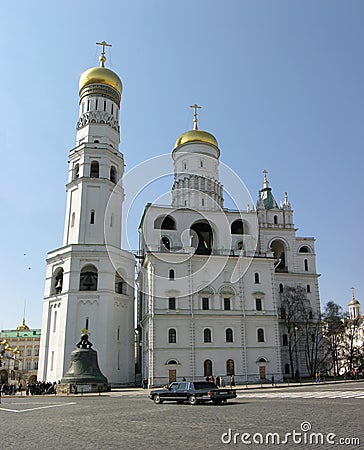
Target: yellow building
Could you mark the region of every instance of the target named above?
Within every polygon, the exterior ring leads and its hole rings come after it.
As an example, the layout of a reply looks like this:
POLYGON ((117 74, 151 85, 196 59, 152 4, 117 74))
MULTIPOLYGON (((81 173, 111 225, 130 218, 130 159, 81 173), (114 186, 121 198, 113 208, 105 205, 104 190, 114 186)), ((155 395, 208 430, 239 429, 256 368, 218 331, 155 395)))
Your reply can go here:
POLYGON ((39 346, 41 333, 40 329, 31 330, 26 324, 24 318, 21 324, 14 330, 2 330, 0 333, 0 350, 1 354, 0 381, 2 383, 18 384, 20 380, 23 386, 28 382, 36 381, 37 377, 39 354, 39 346))

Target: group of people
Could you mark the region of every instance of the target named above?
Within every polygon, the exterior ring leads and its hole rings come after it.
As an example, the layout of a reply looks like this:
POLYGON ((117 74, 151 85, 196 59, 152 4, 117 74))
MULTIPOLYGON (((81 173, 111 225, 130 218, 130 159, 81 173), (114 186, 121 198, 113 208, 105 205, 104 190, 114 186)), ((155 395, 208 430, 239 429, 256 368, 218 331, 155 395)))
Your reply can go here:
MULTIPOLYGON (((30 383, 28 382, 25 387, 25 391, 26 395, 35 395, 56 394, 57 392, 57 382, 50 383, 52 382, 38 381, 30 383)), ((18 385, 14 384, 3 383, 0 388, 0 395, 14 395, 18 392, 22 392, 24 388, 20 382, 18 385)))
MULTIPOLYGON (((210 381, 215 383, 218 387, 224 387, 226 386, 225 379, 223 376, 217 376, 216 379, 212 376, 208 376, 210 377, 206 377, 206 381, 210 381)), ((236 386, 235 381, 234 375, 231 375, 229 378, 229 383, 231 388, 236 386)))

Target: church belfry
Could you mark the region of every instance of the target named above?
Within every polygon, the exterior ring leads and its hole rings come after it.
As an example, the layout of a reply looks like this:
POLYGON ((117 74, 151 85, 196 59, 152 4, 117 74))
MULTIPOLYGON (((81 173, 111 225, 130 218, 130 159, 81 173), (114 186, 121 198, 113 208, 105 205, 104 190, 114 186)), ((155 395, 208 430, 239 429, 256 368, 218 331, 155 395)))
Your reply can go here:
POLYGON ((79 83, 79 114, 76 130, 76 145, 69 153, 68 181, 66 187, 67 195, 63 247, 48 254, 42 327, 41 353, 38 376, 40 380, 57 381, 67 372, 70 355, 82 329, 87 328, 98 353, 101 370, 112 385, 127 385, 134 382, 133 331, 134 267, 135 263, 133 255, 121 249, 122 209, 124 194, 122 183, 124 168, 123 154, 119 151, 120 137, 119 119, 122 90, 122 82, 116 73, 106 67, 105 47, 112 46, 104 41, 97 44, 102 46, 99 66, 88 69, 81 75, 79 83))

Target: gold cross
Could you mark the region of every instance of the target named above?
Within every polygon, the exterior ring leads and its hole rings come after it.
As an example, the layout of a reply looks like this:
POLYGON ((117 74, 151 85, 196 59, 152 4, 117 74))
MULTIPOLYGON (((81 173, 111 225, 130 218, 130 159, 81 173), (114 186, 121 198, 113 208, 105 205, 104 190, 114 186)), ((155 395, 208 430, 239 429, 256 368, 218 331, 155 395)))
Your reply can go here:
POLYGON ((198 117, 197 109, 201 109, 202 107, 196 104, 189 106, 194 109, 194 120, 193 118, 194 125, 193 129, 196 130, 198 130, 198 120, 197 115, 198 117))
POLYGON ((98 42, 95 44, 103 46, 102 47, 102 50, 101 55, 99 59, 100 59, 100 66, 103 67, 106 60, 105 53, 105 47, 112 47, 112 45, 107 43, 106 41, 101 41, 103 42, 98 42))

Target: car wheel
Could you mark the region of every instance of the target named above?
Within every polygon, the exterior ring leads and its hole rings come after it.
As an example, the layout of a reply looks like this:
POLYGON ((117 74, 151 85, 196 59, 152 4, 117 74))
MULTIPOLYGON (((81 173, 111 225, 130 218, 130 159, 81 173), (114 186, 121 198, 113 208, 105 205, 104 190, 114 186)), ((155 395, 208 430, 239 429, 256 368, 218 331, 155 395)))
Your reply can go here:
POLYGON ((162 403, 162 399, 161 398, 157 393, 153 398, 155 404, 160 404, 162 403))
POLYGON ((197 399, 195 395, 191 395, 188 399, 189 404, 192 405, 196 405, 198 403, 197 399))

